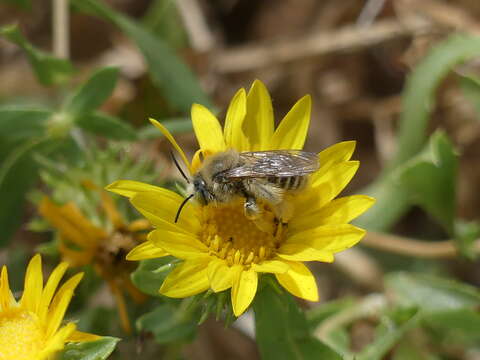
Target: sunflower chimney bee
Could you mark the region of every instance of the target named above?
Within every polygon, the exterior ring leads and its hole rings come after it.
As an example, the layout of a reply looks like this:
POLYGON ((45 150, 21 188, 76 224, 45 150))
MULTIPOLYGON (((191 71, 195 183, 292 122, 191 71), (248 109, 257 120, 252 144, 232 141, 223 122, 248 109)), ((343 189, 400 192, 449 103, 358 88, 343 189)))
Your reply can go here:
POLYGON ((239 152, 232 149, 209 156, 203 162, 199 170, 194 174, 191 183, 187 178, 174 158, 177 167, 190 185, 191 195, 186 198, 179 208, 175 220, 177 221, 183 206, 193 197, 202 205, 227 203, 238 197, 245 198, 244 206, 245 216, 253 221, 259 219, 262 213, 259 204, 259 200, 271 206, 277 219, 281 221, 286 216, 285 212, 288 211, 284 205, 283 201, 286 194, 294 193, 304 188, 308 180, 308 176, 319 168, 319 162, 317 154, 299 150, 278 150, 247 152, 239 152))

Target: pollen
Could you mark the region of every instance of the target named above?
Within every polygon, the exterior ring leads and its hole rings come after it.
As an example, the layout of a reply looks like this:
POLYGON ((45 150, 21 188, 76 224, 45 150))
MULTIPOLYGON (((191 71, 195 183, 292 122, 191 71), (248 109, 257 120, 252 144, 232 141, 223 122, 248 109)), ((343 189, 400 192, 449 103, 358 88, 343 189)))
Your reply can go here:
POLYGON ((203 224, 200 236, 201 241, 208 246, 210 251, 210 255, 226 260, 229 266, 238 265, 246 265, 246 266, 270 259, 275 253, 277 249, 283 241, 283 237, 278 230, 278 225, 272 212, 265 208, 261 218, 262 223, 260 227, 258 221, 252 221, 245 216, 243 204, 240 200, 232 203, 224 204, 208 205, 202 208, 203 224))
POLYGON ((44 333, 39 320, 36 314, 20 309, 13 309, 0 314, 0 360, 23 360, 36 359, 38 354, 45 347, 44 333))

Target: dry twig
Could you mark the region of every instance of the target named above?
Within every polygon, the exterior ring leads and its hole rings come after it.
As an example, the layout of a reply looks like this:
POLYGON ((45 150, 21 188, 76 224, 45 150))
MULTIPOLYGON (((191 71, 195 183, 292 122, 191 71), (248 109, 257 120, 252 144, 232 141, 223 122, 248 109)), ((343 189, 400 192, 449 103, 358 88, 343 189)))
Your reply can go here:
MULTIPOLYGON (((380 250, 391 252, 403 255, 424 258, 430 258, 434 259, 443 258, 453 258, 459 255, 458 251, 453 240, 450 240, 430 242, 412 239, 395 235, 373 232, 369 231, 361 243, 366 246, 380 250)), ((480 253, 480 239, 475 241, 473 248, 476 253, 480 253)))
POLYGON ((369 27, 347 26, 339 30, 328 32, 316 32, 309 35, 287 41, 269 44, 248 45, 219 52, 212 60, 213 68, 220 73, 231 73, 256 69, 310 57, 345 51, 352 51, 364 48, 393 39, 407 36, 428 30, 431 26, 428 21, 413 16, 409 21, 385 20, 379 21, 369 27))
POLYGON ((60 58, 69 59, 69 4, 68 0, 53 0, 53 44, 53 51, 55 55, 60 58))

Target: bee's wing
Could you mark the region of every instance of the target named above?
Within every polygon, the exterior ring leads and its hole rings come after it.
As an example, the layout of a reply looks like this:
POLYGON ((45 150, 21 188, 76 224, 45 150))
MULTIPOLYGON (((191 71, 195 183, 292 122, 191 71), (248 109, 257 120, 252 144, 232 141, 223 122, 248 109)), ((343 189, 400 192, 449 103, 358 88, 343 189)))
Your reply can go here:
POLYGON ((241 165, 227 171, 223 174, 226 178, 267 177, 278 177, 301 176, 309 174, 315 171, 319 168, 319 162, 317 154, 298 150, 272 150, 270 151, 246 152, 240 153, 240 161, 241 165))

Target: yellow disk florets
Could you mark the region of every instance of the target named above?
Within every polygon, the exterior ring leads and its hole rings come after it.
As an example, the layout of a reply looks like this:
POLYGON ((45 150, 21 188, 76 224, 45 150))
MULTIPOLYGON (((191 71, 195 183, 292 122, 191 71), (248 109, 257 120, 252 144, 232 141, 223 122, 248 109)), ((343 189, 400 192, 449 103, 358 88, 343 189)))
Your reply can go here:
POLYGON ((37 355, 45 346, 44 335, 44 331, 36 314, 20 309, 12 309, 8 311, 0 314, 0 360, 26 360, 35 359, 37 355))
POLYGON ((241 201, 237 201, 226 204, 217 205, 208 205, 202 208, 203 219, 200 240, 209 247, 211 254, 227 261, 229 266, 236 265, 249 265, 270 259, 273 255, 283 239, 277 228, 277 224, 274 216, 272 212, 266 209, 262 215, 262 222, 270 224, 270 231, 261 230, 257 223, 247 218, 244 213, 244 208, 241 201))

